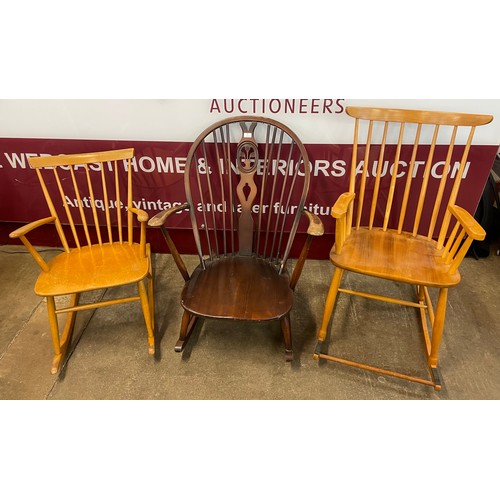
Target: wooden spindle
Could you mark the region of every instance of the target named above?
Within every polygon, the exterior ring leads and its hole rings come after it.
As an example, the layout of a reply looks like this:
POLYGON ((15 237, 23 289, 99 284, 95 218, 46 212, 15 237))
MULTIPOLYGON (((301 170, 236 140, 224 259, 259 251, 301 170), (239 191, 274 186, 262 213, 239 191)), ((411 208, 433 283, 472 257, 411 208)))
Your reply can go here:
POLYGON ((425 169, 419 196, 417 208, 415 213, 415 217, 413 229, 413 236, 417 236, 419 228, 425 199, 430 175, 432 167, 433 158, 438 134, 439 130, 439 125, 435 125, 433 137, 426 163, 425 169))
POLYGON ((401 209, 401 212, 398 227, 398 234, 401 234, 404 225, 404 221, 406 216, 409 197, 411 191, 411 187, 413 178, 413 173, 415 166, 416 156, 420 140, 420 137, 422 126, 419 122, 415 136, 410 163, 407 172, 407 176, 401 209))
MULTIPOLYGON (((358 200, 356 224, 356 228, 359 229, 361 224, 361 220, 364 202, 368 167, 369 160, 373 127, 373 121, 370 121, 367 136, 363 166, 360 182, 358 200)), ((355 192, 355 185, 354 180, 356 176, 357 166, 358 131, 358 125, 359 119, 356 119, 355 134, 355 140, 351 172, 351 181, 350 192, 355 192)), ((348 223, 350 225, 349 220, 348 223)))
POLYGON ((385 150, 388 128, 388 122, 384 122, 384 128, 377 167, 375 184, 374 189, 373 197, 371 207, 369 223, 369 229, 373 228, 374 221, 378 199, 380 184, 382 167, 383 165, 385 150))
POLYGON ((385 231, 387 230, 392 207, 398 173, 400 156, 403 138, 404 130, 404 123, 401 123, 399 135, 395 157, 389 190, 388 198, 387 202, 384 216, 383 229, 385 231))
POLYGON ((53 171, 57 186, 58 186, 59 192, 66 215, 68 219, 70 226, 77 248, 82 248, 76 230, 71 211, 67 203, 66 196, 63 189, 62 184, 57 171, 57 168, 54 168, 53 171))
POLYGON ((89 194, 91 201, 91 205, 94 223, 96 234, 98 241, 99 245, 102 245, 102 239, 100 229, 99 221, 95 204, 92 200, 95 199, 93 187, 88 166, 88 164, 85 164, 85 169, 87 184, 89 190, 89 194))

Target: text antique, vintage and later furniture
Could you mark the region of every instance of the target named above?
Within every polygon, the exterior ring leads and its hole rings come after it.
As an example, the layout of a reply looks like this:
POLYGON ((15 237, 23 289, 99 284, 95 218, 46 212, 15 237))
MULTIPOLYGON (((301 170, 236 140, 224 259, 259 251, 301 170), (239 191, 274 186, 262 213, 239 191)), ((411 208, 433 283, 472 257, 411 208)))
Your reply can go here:
MULTIPOLYGON (((441 387, 438 371, 438 351, 441 343, 449 288, 457 285, 460 280, 459 267, 472 241, 484 239, 485 232, 471 214, 456 204, 460 189, 470 177, 465 176, 468 155, 476 127, 490 122, 493 116, 446 112, 348 107, 346 113, 355 119, 349 191, 340 196, 332 209, 332 216, 336 219, 335 242, 330 254, 330 259, 335 268, 327 298, 314 357, 337 362, 433 386, 438 391, 441 387), (429 379, 416 376, 341 358, 323 353, 323 346, 338 292, 342 292, 417 308, 420 312, 428 366, 430 375, 429 379), (346 271, 415 286, 416 295, 411 301, 339 287, 346 271), (437 304, 434 312, 428 287, 437 289, 437 304), (444 161, 436 161, 438 149, 444 161)), ((339 327, 334 321, 333 332, 339 327)), ((472 167, 467 175, 473 176, 472 167)))
POLYGON ((132 176, 131 159, 135 153, 133 149, 92 153, 33 157, 29 158, 30 166, 35 169, 49 209, 50 216, 28 224, 12 232, 9 237, 21 239, 41 269, 34 289, 36 294, 46 298, 53 344, 55 353, 52 364, 52 373, 57 373, 70 343, 77 311, 136 301, 140 301, 148 335, 149 354, 154 354, 154 309, 153 282, 150 246, 146 242, 146 225, 148 214, 134 207, 132 201, 132 176), (42 225, 54 223, 64 252, 46 262, 28 240, 28 233, 42 225), (137 283, 138 295, 79 304, 81 293, 137 283), (57 315, 67 313, 63 332, 60 336, 57 315), (134 221, 136 216, 140 224, 140 238, 135 236, 134 221), (59 307, 60 296, 69 296, 69 303, 59 307))
POLYGON ((182 352, 198 318, 211 318, 256 321, 279 321, 285 346, 286 360, 290 361, 293 357, 290 321, 294 290, 302 270, 313 236, 323 235, 323 226, 318 217, 303 209, 311 180, 308 156, 302 143, 294 132, 278 121, 262 117, 242 116, 225 119, 212 125, 202 132, 192 145, 187 156, 184 181, 187 203, 159 213, 150 219, 149 225, 161 228, 170 250, 186 283, 181 293, 181 304, 184 309, 179 338, 174 350, 182 352), (165 225, 172 214, 188 209, 200 264, 190 276, 165 225), (306 240, 291 275, 287 271, 287 264, 301 218, 308 223, 306 240))

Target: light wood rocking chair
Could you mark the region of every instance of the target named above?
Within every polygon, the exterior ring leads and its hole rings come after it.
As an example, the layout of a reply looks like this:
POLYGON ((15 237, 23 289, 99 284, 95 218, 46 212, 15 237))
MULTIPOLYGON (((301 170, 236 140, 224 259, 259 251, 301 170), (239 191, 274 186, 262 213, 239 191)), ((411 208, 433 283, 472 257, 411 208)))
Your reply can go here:
POLYGON ((148 334, 149 353, 154 355, 154 309, 153 282, 150 246, 145 242, 147 213, 134 207, 132 201, 132 174, 131 159, 135 153, 133 149, 120 150, 81 154, 33 157, 29 159, 30 166, 35 169, 49 209, 50 216, 28 224, 12 232, 9 237, 21 239, 41 269, 34 291, 38 295, 46 298, 53 345, 55 353, 50 371, 55 375, 59 369, 70 344, 77 311, 85 310, 140 300, 148 334), (50 223, 54 223, 64 252, 47 262, 42 257, 29 241, 27 236, 30 231, 50 223), (85 292, 122 286, 135 283, 138 288, 138 295, 79 305, 80 295, 85 292), (69 305, 57 309, 56 299, 60 296, 69 296, 69 305), (135 215, 140 223, 139 242, 135 242, 133 221, 135 215), (67 317, 62 334, 60 335, 57 315, 66 313, 67 317), (147 279, 147 289, 143 281, 147 279))
MULTIPOLYGON (((448 289, 457 285, 460 280, 459 267, 472 241, 485 239, 485 231, 468 212, 456 204, 460 188, 466 181, 467 159, 476 127, 491 122, 492 116, 445 112, 347 107, 347 113, 355 119, 354 141, 350 177, 349 192, 341 195, 332 209, 332 216, 336 219, 335 242, 330 254, 330 259, 335 268, 327 298, 314 357, 337 362, 383 374, 429 385, 439 390, 441 386, 438 370, 438 353, 442 338, 448 294, 448 289), (430 380, 333 356, 322 352, 338 292, 419 308, 423 330, 430 380), (413 285, 417 289, 413 302, 339 287, 346 271, 413 285), (435 287, 438 291, 437 305, 434 312, 428 287, 435 287), (444 162, 435 160, 438 151, 446 158, 444 162), (462 133, 465 146, 456 144, 462 133)), ((474 175, 472 167, 467 175, 474 175)))
POLYGON ((148 225, 161 228, 169 248, 186 283, 181 294, 181 304, 184 309, 180 334, 175 350, 181 352, 189 339, 198 318, 211 318, 254 321, 280 321, 285 346, 286 360, 291 361, 293 357, 290 317, 293 301, 293 293, 303 267, 313 236, 323 235, 323 226, 318 217, 304 210, 310 179, 310 170, 307 152, 296 134, 280 122, 262 117, 243 116, 226 119, 211 126, 201 133, 189 150, 185 170, 185 188, 187 203, 160 213, 151 218, 148 225), (172 213, 188 209, 200 264, 190 276, 165 225, 172 213), (305 213, 309 222, 306 239, 290 278, 287 271, 287 263, 300 222, 305 213))

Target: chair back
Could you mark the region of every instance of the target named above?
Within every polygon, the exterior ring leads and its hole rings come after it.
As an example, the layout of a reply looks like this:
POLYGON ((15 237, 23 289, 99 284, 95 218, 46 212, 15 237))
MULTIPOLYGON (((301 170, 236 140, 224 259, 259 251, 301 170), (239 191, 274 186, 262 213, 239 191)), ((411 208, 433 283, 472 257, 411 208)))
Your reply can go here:
POLYGON ((211 260, 233 255, 256 256, 266 259, 273 263, 282 271, 289 256, 292 243, 298 228, 310 182, 310 169, 308 155, 302 143, 294 132, 278 121, 262 117, 245 116, 226 119, 211 126, 201 133, 189 150, 185 171, 185 187, 196 244, 202 266, 206 259, 211 260))
POLYGON ((36 170, 50 213, 55 219, 55 225, 65 251, 69 252, 71 247, 81 248, 88 245, 118 242, 133 243, 133 214, 129 209, 132 205, 131 159, 134 154, 133 148, 95 153, 33 157, 29 159, 30 166, 36 170))
POLYGON ((391 229, 437 240, 441 248, 449 230, 451 214, 446 207, 455 204, 463 178, 469 174, 468 156, 476 127, 491 122, 492 116, 484 115, 428 111, 347 107, 345 112, 355 119, 355 126, 349 191, 356 194, 355 202, 348 213, 348 227, 380 228, 385 231, 391 229))

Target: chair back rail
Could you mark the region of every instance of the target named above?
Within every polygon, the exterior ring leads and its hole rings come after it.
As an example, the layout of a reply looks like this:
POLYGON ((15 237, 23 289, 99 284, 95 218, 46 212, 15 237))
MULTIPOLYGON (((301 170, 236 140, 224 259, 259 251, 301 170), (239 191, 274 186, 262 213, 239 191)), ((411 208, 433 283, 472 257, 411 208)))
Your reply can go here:
POLYGON ((442 247, 448 235, 451 215, 446 209, 449 205, 455 204, 463 176, 466 171, 468 155, 476 127, 490 122, 493 118, 488 115, 391 109, 348 107, 346 112, 355 119, 355 125, 349 191, 358 194, 348 214, 348 228, 365 226, 369 228, 396 229, 400 234, 404 231, 438 241, 438 248, 442 247), (437 173, 437 163, 442 163, 440 178, 437 173), (457 137, 463 138, 464 145, 457 145, 457 137), (444 161, 437 161, 437 151, 444 161), (401 158, 410 158, 404 162, 401 158))
POLYGON ((206 258, 210 260, 230 255, 255 255, 273 262, 282 270, 285 266, 304 206, 310 180, 310 166, 306 150, 300 140, 289 128, 274 120, 262 117, 234 117, 217 123, 207 129, 195 140, 188 154, 185 172, 185 187, 196 244, 202 266, 206 258))
POLYGON ((77 249, 89 245, 128 241, 131 245, 133 241, 133 213, 127 208, 132 207, 132 172, 131 159, 134 153, 133 148, 99 153, 93 153, 74 155, 43 156, 30 158, 30 167, 35 168, 51 215, 55 217, 55 225, 65 251, 70 252, 68 237, 70 233, 77 249), (64 225, 69 225, 68 235, 65 234, 64 225), (82 231, 77 230, 81 227, 82 231))

